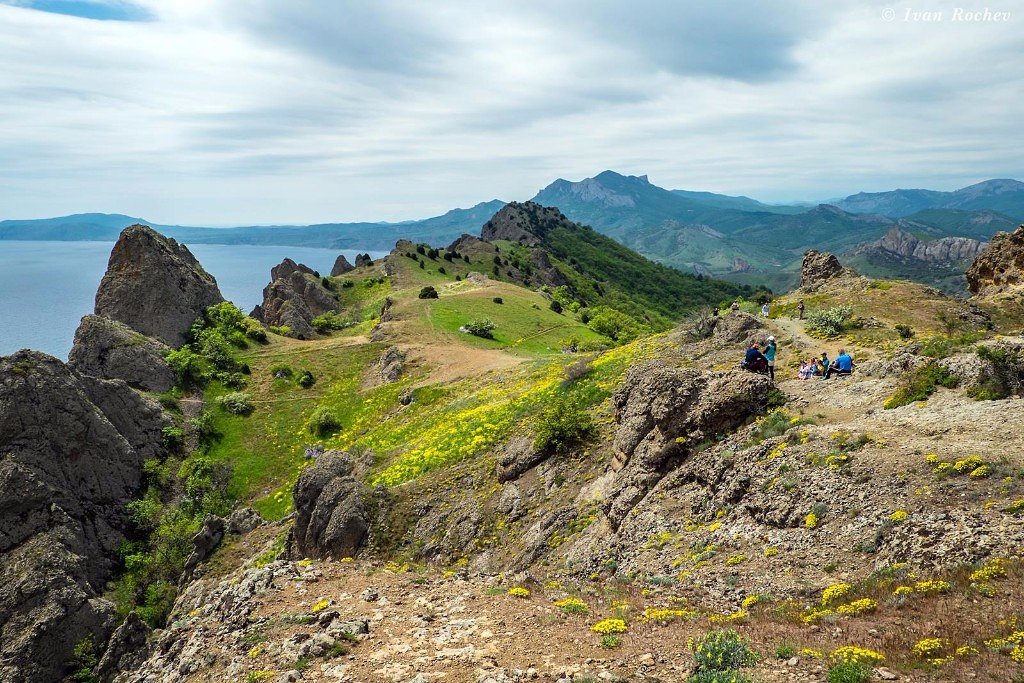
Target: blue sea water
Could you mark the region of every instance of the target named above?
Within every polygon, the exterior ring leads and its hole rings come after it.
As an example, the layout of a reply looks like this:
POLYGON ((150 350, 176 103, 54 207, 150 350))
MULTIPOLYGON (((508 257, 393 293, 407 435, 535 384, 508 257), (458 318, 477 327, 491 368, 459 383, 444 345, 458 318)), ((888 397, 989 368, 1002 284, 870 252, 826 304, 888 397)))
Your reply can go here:
MULTIPOLYGON (((0 241, 0 356, 25 348, 38 350, 66 360, 80 317, 93 311, 95 293, 106 267, 112 243, 95 242, 0 241)), ((221 245, 198 244, 188 246, 202 264, 217 280, 223 295, 247 313, 262 300, 262 289, 269 282, 271 268, 288 257, 323 273, 329 273, 338 254, 343 252, 352 263, 359 251, 276 246, 221 245)), ((369 252, 374 259, 382 256, 384 252, 369 252)))

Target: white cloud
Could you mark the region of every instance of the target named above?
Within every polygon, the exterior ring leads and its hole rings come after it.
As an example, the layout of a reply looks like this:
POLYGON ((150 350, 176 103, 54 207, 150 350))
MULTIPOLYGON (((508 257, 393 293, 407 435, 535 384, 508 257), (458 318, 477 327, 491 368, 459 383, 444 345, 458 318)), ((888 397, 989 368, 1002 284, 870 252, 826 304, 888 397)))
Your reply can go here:
POLYGON ((1024 15, 999 23, 885 21, 885 5, 785 3, 705 3, 524 0, 513 9, 465 0, 426 3, 203 0, 145 0, 152 22, 95 21, 0 3, 0 218, 117 210, 165 223, 216 224, 412 218, 495 198, 524 199, 558 176, 578 178, 606 169, 648 174, 659 185, 747 194, 766 199, 821 198, 903 185, 951 189, 986 177, 1022 175, 1018 121, 1023 119, 1024 40, 1019 29, 1024 15))

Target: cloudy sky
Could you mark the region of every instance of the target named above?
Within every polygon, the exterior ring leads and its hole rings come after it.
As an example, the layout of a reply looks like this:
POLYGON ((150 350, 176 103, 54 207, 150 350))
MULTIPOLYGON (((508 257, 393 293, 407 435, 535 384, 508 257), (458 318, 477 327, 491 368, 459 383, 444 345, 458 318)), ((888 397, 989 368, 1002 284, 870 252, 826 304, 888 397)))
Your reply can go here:
POLYGON ((216 225, 418 218, 493 198, 526 199, 558 176, 577 180, 607 169, 650 176, 660 186, 743 194, 770 201, 812 200, 901 187, 955 188, 994 176, 1024 178, 1024 1, 915 5, 837 1, 524 0, 489 2, 474 0, 0 0, 0 218, 29 218, 92 211, 127 213, 161 223, 216 225), (966 22, 954 10, 981 8, 1010 15, 966 22))

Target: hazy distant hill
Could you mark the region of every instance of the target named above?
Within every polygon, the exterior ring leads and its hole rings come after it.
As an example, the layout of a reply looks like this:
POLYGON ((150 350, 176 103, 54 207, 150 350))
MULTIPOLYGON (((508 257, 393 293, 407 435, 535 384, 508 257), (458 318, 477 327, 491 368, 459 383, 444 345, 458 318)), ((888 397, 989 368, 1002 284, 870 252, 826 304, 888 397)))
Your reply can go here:
POLYGON ((981 182, 952 192, 945 192, 917 189, 904 189, 875 193, 859 193, 838 201, 836 205, 847 211, 858 213, 877 213, 893 217, 903 217, 928 209, 991 210, 1005 214, 1019 221, 1024 219, 1024 183, 1011 179, 994 179, 981 182))

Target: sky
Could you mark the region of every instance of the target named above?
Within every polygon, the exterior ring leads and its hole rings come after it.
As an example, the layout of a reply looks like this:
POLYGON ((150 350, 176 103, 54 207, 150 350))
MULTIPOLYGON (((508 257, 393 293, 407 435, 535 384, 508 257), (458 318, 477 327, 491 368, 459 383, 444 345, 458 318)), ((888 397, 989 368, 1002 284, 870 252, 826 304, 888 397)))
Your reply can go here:
POLYGON ((35 218, 83 212, 123 213, 168 225, 274 224, 423 218, 490 199, 525 200, 558 177, 579 180, 607 169, 640 175, 663 187, 748 195, 764 201, 820 200, 905 186, 952 190, 984 179, 1024 175, 1024 0, 914 4, 844 1, 522 0, 484 3, 477 0, 0 0, 0 218, 35 218))

